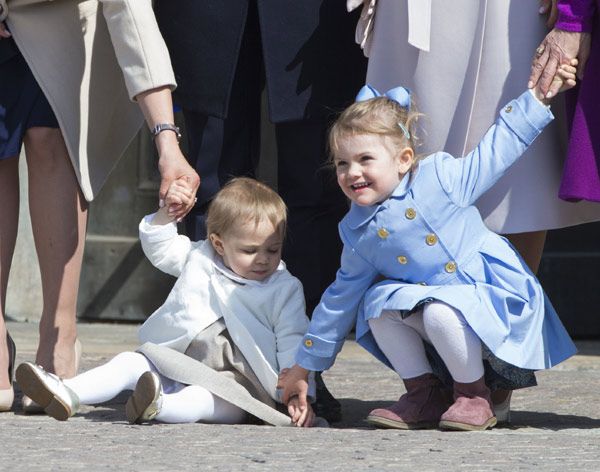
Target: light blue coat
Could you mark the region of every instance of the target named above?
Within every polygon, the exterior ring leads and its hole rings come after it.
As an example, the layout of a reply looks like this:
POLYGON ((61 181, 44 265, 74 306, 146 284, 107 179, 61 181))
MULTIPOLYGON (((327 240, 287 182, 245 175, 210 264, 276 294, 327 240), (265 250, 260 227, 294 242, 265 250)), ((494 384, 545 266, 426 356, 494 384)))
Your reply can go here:
POLYGON ((482 341, 496 357, 516 366, 528 369, 548 368, 573 355, 576 349, 537 280, 507 240, 487 229, 473 203, 491 187, 528 147, 553 117, 549 109, 536 100, 529 91, 507 105, 474 151, 459 160, 446 153, 436 153, 425 158, 411 174, 406 175, 390 197, 381 204, 367 207, 353 205, 338 227, 344 246, 341 263, 335 282, 328 288, 314 312, 310 326, 296 357, 298 364, 310 370, 325 370, 331 367, 347 335, 356 322, 356 340, 380 360, 389 365, 387 358, 379 349, 370 331, 367 320, 380 316, 382 310, 412 310, 422 299, 435 298, 458 309, 482 341), (386 280, 373 285, 380 276, 386 280))

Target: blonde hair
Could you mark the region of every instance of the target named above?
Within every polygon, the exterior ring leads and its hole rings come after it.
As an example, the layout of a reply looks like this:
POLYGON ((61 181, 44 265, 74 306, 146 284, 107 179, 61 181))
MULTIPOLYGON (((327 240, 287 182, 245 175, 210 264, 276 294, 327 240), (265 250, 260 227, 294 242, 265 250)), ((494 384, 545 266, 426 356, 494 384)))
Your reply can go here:
POLYGON ((218 192, 210 204, 206 219, 207 233, 222 236, 228 232, 234 225, 251 221, 257 226, 266 218, 284 238, 287 221, 287 210, 285 204, 279 195, 266 185, 251 178, 241 177, 232 179, 218 192))
MULTIPOLYGON (((382 96, 363 101, 355 102, 342 112, 332 126, 329 133, 328 145, 331 159, 334 158, 339 149, 339 143, 344 137, 362 134, 372 134, 390 137, 398 147, 408 146, 415 151, 419 143, 415 133, 417 120, 422 114, 418 112, 411 96, 411 104, 409 109, 403 107, 397 102, 386 97, 382 96)), ((415 152, 415 165, 419 158, 415 152)))

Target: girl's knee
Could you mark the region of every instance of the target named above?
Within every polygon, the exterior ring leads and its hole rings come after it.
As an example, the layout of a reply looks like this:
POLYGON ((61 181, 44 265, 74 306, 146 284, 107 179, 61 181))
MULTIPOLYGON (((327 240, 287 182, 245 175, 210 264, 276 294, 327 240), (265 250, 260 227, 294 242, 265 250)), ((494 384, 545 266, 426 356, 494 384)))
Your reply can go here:
POLYGON ((456 326, 463 327, 467 325, 466 321, 460 312, 447 304, 440 302, 433 302, 426 305, 423 309, 423 322, 427 331, 442 329, 446 329, 450 326, 456 326))

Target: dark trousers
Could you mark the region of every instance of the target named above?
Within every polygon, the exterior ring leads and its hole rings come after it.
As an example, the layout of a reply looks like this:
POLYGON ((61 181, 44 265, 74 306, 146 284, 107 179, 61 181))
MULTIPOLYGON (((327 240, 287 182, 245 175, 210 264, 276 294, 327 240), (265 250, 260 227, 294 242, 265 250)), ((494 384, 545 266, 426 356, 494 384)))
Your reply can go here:
MULTIPOLYGON (((309 317, 324 290, 334 280, 340 257, 341 245, 337 230, 337 224, 348 209, 346 199, 337 185, 334 172, 327 164, 326 140, 329 123, 328 119, 310 119, 275 124, 278 164, 278 190, 289 210, 288 237, 284 246, 283 257, 291 273, 300 279, 304 286, 309 317)), ((202 178, 196 207, 186 219, 186 231, 193 240, 202 239, 206 236, 204 215, 211 199, 226 181, 235 176, 255 176, 260 150, 261 94, 265 82, 258 20, 254 6, 249 13, 233 85, 226 119, 219 119, 183 108, 187 134, 189 141, 189 160, 202 178)))

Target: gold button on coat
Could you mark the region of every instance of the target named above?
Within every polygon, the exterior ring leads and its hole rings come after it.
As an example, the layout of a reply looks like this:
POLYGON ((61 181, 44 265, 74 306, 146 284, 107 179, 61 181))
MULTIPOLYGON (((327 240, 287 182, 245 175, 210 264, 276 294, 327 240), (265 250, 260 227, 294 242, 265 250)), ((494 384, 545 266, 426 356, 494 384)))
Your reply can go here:
POLYGON ((389 235, 389 232, 384 228, 380 228, 377 232, 378 236, 382 239, 386 239, 389 235))
POLYGON ((445 271, 449 273, 453 273, 455 272, 457 268, 457 264, 455 262, 451 261, 445 264, 445 271))
POLYGON ((416 216, 416 211, 412 208, 408 208, 405 212, 405 217, 410 220, 414 219, 416 216))
POLYGON ((304 345, 309 348, 312 347, 313 343, 313 341, 309 339, 307 339, 304 341, 304 345))
POLYGON ((438 240, 438 238, 435 234, 431 233, 426 236, 426 243, 427 245, 432 246, 436 244, 438 240))
POLYGON ((509 105, 505 107, 505 111, 506 113, 510 113, 512 111, 512 107, 513 106, 509 105))
POLYGON ((406 256, 399 256, 398 255, 397 260, 400 264, 407 264, 408 260, 406 256))

